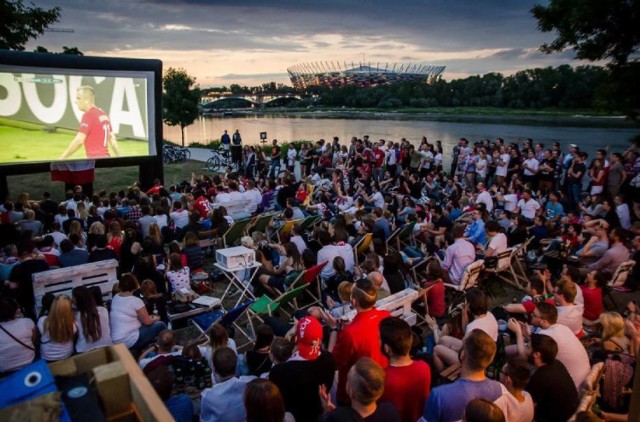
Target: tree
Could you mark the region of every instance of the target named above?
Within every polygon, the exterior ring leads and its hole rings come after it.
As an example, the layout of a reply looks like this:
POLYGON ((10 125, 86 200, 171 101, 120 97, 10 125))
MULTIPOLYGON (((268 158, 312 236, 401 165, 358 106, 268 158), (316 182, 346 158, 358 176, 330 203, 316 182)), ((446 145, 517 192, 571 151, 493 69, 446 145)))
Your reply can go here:
POLYGON ((182 146, 185 146, 184 128, 193 123, 199 114, 198 106, 200 98, 200 90, 195 78, 188 75, 184 69, 179 69, 169 68, 165 73, 163 80, 163 121, 170 126, 180 125, 182 137, 182 146))
POLYGON ((530 10, 538 21, 538 28, 543 32, 557 31, 557 38, 550 43, 546 43, 541 46, 541 50, 548 53, 563 50, 567 47, 571 47, 575 50, 577 58, 593 61, 610 59, 612 65, 617 66, 626 64, 629 57, 632 53, 636 52, 640 43, 640 0, 550 0, 548 6, 537 5, 530 10))
POLYGON ((75 55, 80 56, 84 56, 84 54, 76 47, 71 47, 63 46, 63 50, 60 54, 75 55))
POLYGON ((43 34, 44 30, 50 25, 58 21, 60 17, 60 7, 55 7, 49 10, 33 6, 25 7, 22 0, 0 0, 0 49, 18 50, 23 51, 26 43, 31 39, 34 39, 43 34))

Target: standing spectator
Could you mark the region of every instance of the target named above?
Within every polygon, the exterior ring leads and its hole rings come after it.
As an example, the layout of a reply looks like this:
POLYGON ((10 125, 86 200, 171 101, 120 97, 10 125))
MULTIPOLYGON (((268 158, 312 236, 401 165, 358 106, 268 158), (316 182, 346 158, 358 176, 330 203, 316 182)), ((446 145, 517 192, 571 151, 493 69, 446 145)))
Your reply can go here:
POLYGON ((577 390, 570 375, 564 365, 556 358, 558 354, 558 345, 554 339, 548 335, 534 334, 531 338, 531 360, 536 369, 529 382, 526 389, 531 395, 535 404, 535 421, 566 422, 578 406, 578 397, 577 390))
POLYGON ((621 154, 617 153, 611 153, 611 165, 608 172, 606 180, 606 185, 609 195, 613 198, 618 194, 627 177, 622 160, 621 154))
POLYGON ((388 401, 395 405, 400 413, 402 422, 416 422, 422 414, 425 403, 429 395, 431 380, 431 369, 424 361, 412 360, 409 354, 412 344, 413 336, 411 328, 403 319, 396 317, 390 317, 383 320, 380 324, 380 335, 382 351, 389 358, 389 365, 385 370, 385 379, 384 392, 379 401, 383 402, 388 401))
POLYGON ((584 157, 583 153, 577 152, 573 158, 570 166, 567 171, 567 183, 568 188, 567 195, 569 198, 570 210, 577 210, 581 200, 582 186, 582 180, 586 172, 586 166, 583 162, 584 157))
POLYGON ((365 278, 356 281, 353 286, 351 294, 351 302, 357 313, 352 322, 344 327, 338 334, 338 328, 337 321, 332 321, 330 325, 331 329, 329 348, 332 352, 337 364, 338 372, 338 382, 337 399, 339 404, 348 403, 351 397, 347 394, 346 386, 347 382, 347 375, 351 367, 362 357, 369 357, 383 367, 387 366, 388 360, 382 353, 380 349, 379 324, 382 320, 391 315, 387 310, 376 310, 374 306, 377 299, 377 292, 371 281, 365 278))
POLYGON ((423 416, 428 422, 444 422, 462 420, 467 404, 474 399, 484 399, 494 403, 502 394, 502 389, 500 383, 486 377, 485 370, 492 362, 496 352, 496 343, 492 338, 480 329, 475 329, 465 337, 460 355, 461 367, 460 377, 455 382, 437 387, 432 390, 426 404, 423 416))
POLYGON ((324 385, 319 389, 325 413, 319 420, 323 422, 336 422, 360 420, 395 422, 401 421, 398 411, 392 404, 387 402, 377 403, 384 391, 385 377, 384 370, 372 359, 363 356, 351 368, 348 373, 348 392, 351 406, 341 406, 337 407, 332 403, 324 385))
MULTIPOLYGON (((333 383, 336 364, 332 354, 322 350, 322 343, 323 329, 317 319, 310 315, 299 320, 296 326, 296 348, 292 356, 285 362, 276 365, 270 370, 269 378, 280 389, 285 402, 286 410, 292 413, 297 421, 315 421, 322 412, 321 402, 318 393, 319 386, 324 386, 328 391, 333 383)), ((275 358, 274 344, 272 345, 272 352, 275 358)))

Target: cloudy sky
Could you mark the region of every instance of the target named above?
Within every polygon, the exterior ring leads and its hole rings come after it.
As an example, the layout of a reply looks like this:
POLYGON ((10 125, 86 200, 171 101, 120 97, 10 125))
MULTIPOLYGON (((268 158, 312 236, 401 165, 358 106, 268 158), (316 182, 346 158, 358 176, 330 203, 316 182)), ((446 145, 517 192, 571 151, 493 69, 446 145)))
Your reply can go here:
POLYGON ((29 51, 40 45, 59 52, 63 46, 76 46, 87 55, 162 59, 165 67, 184 67, 204 87, 237 83, 250 86, 270 81, 289 83, 286 69, 295 64, 314 61, 383 64, 390 62, 406 62, 445 65, 444 78, 448 80, 492 71, 510 74, 522 69, 567 63, 578 64, 571 51, 547 55, 538 52, 539 44, 553 39, 553 34, 542 34, 537 29, 537 23, 529 11, 532 6, 546 0, 368 0, 115 0, 103 1, 81 0, 33 1, 38 7, 62 7, 61 20, 53 27, 74 29, 73 33, 49 32, 27 46, 29 51))

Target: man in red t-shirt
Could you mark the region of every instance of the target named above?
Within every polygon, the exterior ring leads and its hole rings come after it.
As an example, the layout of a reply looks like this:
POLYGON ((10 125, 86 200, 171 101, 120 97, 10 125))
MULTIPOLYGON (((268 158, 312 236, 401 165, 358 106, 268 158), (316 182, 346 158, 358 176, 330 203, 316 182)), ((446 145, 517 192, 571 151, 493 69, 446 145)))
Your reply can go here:
POLYGON ((383 166, 385 158, 385 152, 380 148, 378 144, 373 144, 373 156, 375 163, 375 168, 374 172, 375 180, 379 182, 382 178, 383 170, 383 166))
POLYGON ((106 158, 110 157, 109 146, 110 145, 115 156, 120 156, 120 150, 115 135, 112 131, 110 120, 108 115, 103 111, 95 106, 95 94, 93 88, 89 86, 82 86, 78 88, 76 95, 76 102, 79 109, 84 112, 78 132, 67 148, 60 157, 60 159, 66 159, 84 145, 87 158, 106 158))
POLYGON ((383 320, 380 324, 380 336, 382 351, 389 359, 389 365, 385 370, 385 379, 384 392, 379 401, 383 402, 388 401, 395 405, 399 412, 403 422, 416 422, 422 415, 425 404, 430 392, 431 372, 429 365, 425 362, 420 360, 415 361, 411 359, 410 353, 413 337, 410 325, 402 319, 397 317, 390 317, 383 320))
POLYGON ((373 284, 365 278, 356 281, 353 285, 351 296, 351 303, 357 312, 355 318, 338 333, 337 321, 330 319, 331 332, 329 343, 329 350, 333 353, 338 371, 338 382, 337 399, 339 404, 348 404, 350 400, 346 390, 347 375, 351 367, 362 357, 370 357, 384 369, 388 364, 388 358, 381 353, 380 344, 379 324, 384 319, 392 315, 386 310, 377 310, 374 306, 377 300, 377 291, 373 284))

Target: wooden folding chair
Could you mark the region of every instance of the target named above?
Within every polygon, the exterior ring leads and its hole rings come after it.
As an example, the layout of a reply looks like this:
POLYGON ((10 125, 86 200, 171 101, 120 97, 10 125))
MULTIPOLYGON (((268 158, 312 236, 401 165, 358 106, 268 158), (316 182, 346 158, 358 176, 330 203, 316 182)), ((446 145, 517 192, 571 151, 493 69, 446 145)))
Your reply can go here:
POLYGON ((613 290, 617 290, 621 288, 625 283, 629 275, 635 264, 635 260, 628 260, 619 265, 616 270, 611 279, 607 284, 604 289, 605 297, 609 298, 613 306, 611 309, 618 311, 618 306, 612 294, 611 294, 613 290))
POLYGON ((448 283, 444 283, 445 287, 449 288, 454 290, 454 295, 457 296, 476 286, 481 272, 484 266, 484 260, 477 260, 467 265, 464 271, 459 285, 448 283))
POLYGON ((246 218, 248 219, 238 220, 226 231, 222 237, 224 247, 226 248, 238 245, 240 243, 240 239, 246 234, 245 232, 247 227, 253 220, 253 218, 246 218))
POLYGON ((372 242, 373 238, 373 233, 366 233, 353 247, 355 265, 359 265, 359 256, 363 254, 368 251, 372 242))
POLYGON ((519 279, 512 264, 513 258, 517 259, 516 255, 518 250, 518 246, 514 246, 496 254, 498 260, 495 268, 483 268, 484 273, 489 273, 493 276, 510 284, 519 289, 523 289, 523 286, 519 283, 519 279))

